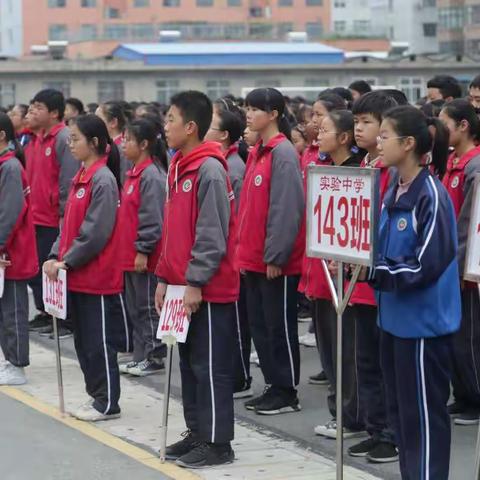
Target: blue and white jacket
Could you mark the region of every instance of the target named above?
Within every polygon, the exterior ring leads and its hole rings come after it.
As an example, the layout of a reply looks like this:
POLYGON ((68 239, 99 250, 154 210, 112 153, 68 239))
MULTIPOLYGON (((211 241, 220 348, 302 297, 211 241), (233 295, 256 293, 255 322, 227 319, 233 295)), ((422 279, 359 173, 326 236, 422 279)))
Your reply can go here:
POLYGON ((439 180, 430 175, 425 168, 415 179, 407 192, 396 201, 397 183, 391 186, 385 197, 380 219, 378 247, 375 265, 370 274, 370 280, 377 293, 379 316, 379 327, 393 335, 403 338, 437 337, 455 332, 460 327, 461 313, 459 274, 457 259, 457 238, 455 214, 449 195, 439 180))

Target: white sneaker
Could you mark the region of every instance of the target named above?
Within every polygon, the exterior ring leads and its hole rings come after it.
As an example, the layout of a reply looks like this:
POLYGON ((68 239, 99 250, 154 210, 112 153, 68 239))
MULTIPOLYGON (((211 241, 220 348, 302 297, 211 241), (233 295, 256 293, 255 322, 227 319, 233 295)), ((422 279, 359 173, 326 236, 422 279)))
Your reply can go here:
MULTIPOLYGON (((324 436, 328 438, 337 439, 337 425, 336 420, 332 420, 323 425, 315 426, 314 431, 316 435, 324 436)), ((343 429, 343 438, 346 439, 354 438, 363 436, 367 433, 364 431, 357 431, 351 430, 345 427, 343 429)))
POLYGON ((28 382, 25 375, 24 368, 15 366, 8 362, 0 369, 0 385, 22 385, 28 382))
POLYGON ((93 407, 93 401, 91 401, 86 403, 77 410, 73 415, 73 416, 79 420, 89 422, 93 422, 111 420, 115 419, 120 418, 121 414, 120 413, 107 415, 100 412, 93 407))
POLYGON ((259 358, 257 352, 252 352, 249 360, 251 364, 256 364, 254 365, 260 366, 259 358))
POLYGON ((127 374, 129 373, 129 369, 132 368, 136 367, 138 364, 138 362, 131 361, 127 363, 123 363, 119 364, 119 372, 122 374, 127 374))
POLYGON ((316 341, 315 334, 313 333, 307 333, 304 335, 299 337, 299 344, 300 344, 307 347, 315 347, 316 345, 316 341))

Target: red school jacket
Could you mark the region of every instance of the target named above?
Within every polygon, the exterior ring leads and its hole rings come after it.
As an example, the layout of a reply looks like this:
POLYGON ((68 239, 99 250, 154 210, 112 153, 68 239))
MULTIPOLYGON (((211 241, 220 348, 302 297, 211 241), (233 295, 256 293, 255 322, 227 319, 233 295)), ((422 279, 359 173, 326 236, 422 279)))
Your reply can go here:
MULTIPOLYGON (((161 242, 161 254, 155 273, 159 278, 171 285, 187 285, 186 275, 189 264, 192 258, 192 249, 195 243, 199 210, 198 200, 199 174, 200 167, 210 158, 216 158, 228 173, 228 166, 218 144, 214 142, 205 142, 184 157, 178 151, 173 158, 169 169, 167 197, 164 212, 164 221, 161 242)), ((239 276, 234 267, 234 252, 236 237, 236 225, 234 195, 227 175, 227 184, 231 215, 230 216, 226 255, 222 259, 218 269, 206 285, 202 286, 202 296, 204 301, 215 303, 230 303, 238 300, 239 290, 239 276)))
POLYGON ((30 194, 30 189, 28 185, 26 173, 12 150, 0 157, 0 167, 7 162, 18 162, 18 167, 21 168, 21 179, 24 198, 22 209, 12 230, 10 233, 4 246, 0 251, 0 255, 6 254, 7 258, 11 261, 12 265, 5 270, 5 278, 11 280, 26 280, 32 278, 37 274, 39 269, 37 253, 35 232, 33 223, 30 194))
MULTIPOLYGON (((69 291, 92 294, 103 295, 117 294, 123 291, 123 274, 118 257, 121 240, 118 224, 118 215, 116 211, 117 220, 112 233, 106 245, 100 253, 84 265, 69 270, 67 274, 67 287, 69 291)), ((105 157, 86 170, 82 168, 74 177, 66 205, 64 218, 61 231, 58 259, 62 260, 78 237, 92 199, 93 177, 101 168, 106 168, 107 158, 105 157)), ((112 207, 118 209, 118 203, 112 207)))

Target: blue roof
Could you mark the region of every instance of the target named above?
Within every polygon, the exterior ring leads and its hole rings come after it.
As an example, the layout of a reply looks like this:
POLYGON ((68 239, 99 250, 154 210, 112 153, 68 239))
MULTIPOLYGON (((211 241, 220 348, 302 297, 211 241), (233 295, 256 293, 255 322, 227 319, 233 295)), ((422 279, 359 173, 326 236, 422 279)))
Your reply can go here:
POLYGON ((339 49, 318 43, 255 43, 251 42, 241 43, 224 43, 171 43, 121 44, 112 52, 113 56, 120 59, 142 61, 148 65, 182 65, 189 66, 194 65, 198 66, 225 65, 279 65, 324 64, 338 64, 344 61, 344 52, 339 49))

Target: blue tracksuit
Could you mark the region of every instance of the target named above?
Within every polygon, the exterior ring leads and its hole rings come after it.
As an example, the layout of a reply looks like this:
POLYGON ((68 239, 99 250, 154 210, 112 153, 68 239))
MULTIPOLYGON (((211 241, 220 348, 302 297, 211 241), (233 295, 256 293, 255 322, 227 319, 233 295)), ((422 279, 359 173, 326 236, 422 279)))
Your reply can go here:
POLYGON ((461 317, 460 287, 457 259, 457 237, 455 215, 449 195, 440 182, 425 169, 415 179, 407 192, 396 199, 398 185, 393 185, 385 196, 379 227, 379 239, 375 266, 371 273, 371 281, 376 290, 379 310, 379 325, 382 331, 381 349, 382 367, 386 389, 388 415, 395 432, 400 455, 400 466, 403 480, 448 480, 450 452, 450 420, 446 406, 449 396, 451 334, 459 328, 461 317))

